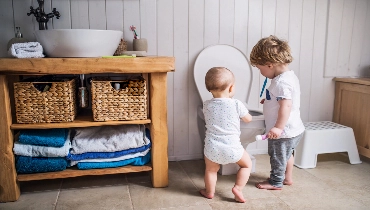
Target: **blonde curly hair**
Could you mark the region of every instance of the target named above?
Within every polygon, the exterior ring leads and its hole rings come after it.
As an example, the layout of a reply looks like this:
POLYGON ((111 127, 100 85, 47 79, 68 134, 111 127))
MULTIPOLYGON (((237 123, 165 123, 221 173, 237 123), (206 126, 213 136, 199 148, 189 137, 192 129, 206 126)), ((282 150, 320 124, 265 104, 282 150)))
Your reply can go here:
POLYGON ((224 67, 214 67, 210 69, 209 69, 205 77, 205 84, 208 91, 223 91, 232 84, 234 83, 235 79, 233 73, 228 69, 224 67))
POLYGON ((292 62, 293 58, 291 54, 291 50, 288 44, 288 42, 281 40, 275 36, 271 35, 268 37, 262 38, 253 48, 251 52, 250 57, 251 64, 252 66, 261 65, 265 65, 270 63, 273 64, 279 63, 284 64, 288 64, 292 62))

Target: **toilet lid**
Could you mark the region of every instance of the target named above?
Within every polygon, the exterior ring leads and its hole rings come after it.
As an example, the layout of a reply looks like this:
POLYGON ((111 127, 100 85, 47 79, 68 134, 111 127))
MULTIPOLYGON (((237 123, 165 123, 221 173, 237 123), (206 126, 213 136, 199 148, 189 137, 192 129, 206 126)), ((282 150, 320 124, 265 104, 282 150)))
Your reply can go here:
POLYGON ((202 101, 208 100, 212 98, 212 94, 206 89, 205 82, 205 76, 208 70, 213 67, 225 67, 232 71, 235 77, 235 94, 234 98, 238 99, 243 102, 247 103, 249 98, 249 93, 251 88, 252 78, 252 69, 245 55, 241 51, 236 48, 232 46, 226 45, 214 45, 204 49, 198 56, 195 62, 194 69, 194 79, 199 93, 202 101))

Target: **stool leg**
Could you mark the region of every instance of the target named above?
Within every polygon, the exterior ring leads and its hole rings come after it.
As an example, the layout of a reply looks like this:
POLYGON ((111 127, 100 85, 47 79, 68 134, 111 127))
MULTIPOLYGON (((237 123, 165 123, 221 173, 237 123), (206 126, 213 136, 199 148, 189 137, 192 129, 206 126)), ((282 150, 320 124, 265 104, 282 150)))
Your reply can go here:
POLYGON ((317 154, 313 151, 310 150, 310 146, 309 145, 305 145, 306 142, 304 141, 302 142, 300 142, 296 148, 294 154, 294 165, 300 168, 315 168, 316 166, 317 158, 317 154))
POLYGON ((363 162, 360 159, 357 148, 352 149, 352 148, 346 152, 348 152, 349 159, 351 164, 359 164, 363 162))
POLYGON ((313 154, 307 153, 306 154, 298 155, 298 158, 296 155, 295 158, 294 165, 300 168, 315 168, 316 166, 317 158, 317 154, 313 154))
POLYGON ((360 159, 358 151, 354 134, 352 129, 351 128, 351 133, 348 139, 352 139, 348 142, 347 148, 348 148, 347 152, 348 152, 349 159, 351 164, 358 164, 362 163, 360 159))

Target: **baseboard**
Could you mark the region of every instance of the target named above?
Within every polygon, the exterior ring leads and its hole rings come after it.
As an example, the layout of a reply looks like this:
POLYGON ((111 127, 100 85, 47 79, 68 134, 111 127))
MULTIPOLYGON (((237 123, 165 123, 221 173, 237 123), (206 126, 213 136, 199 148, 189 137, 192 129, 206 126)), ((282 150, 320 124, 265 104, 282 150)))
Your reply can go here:
MULTIPOLYGON (((174 161, 191 160, 196 160, 203 159, 203 154, 193 154, 191 155, 185 155, 173 156, 169 156, 168 159, 170 161, 174 161)), ((247 150, 248 154, 252 155, 261 154, 268 154, 268 152, 267 148, 263 148, 265 149, 255 149, 247 150)))
POLYGON ((191 155, 187 155, 173 156, 169 156, 168 159, 170 161, 175 161, 190 160, 196 160, 203 159, 203 154, 193 154, 191 155))

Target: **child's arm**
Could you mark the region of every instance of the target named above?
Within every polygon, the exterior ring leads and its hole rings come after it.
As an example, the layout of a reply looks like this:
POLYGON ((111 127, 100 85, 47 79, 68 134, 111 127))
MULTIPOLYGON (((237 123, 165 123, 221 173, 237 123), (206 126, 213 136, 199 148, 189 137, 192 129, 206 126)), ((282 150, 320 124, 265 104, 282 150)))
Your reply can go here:
POLYGON ((252 117, 249 113, 240 119, 244 120, 243 121, 247 123, 252 121, 252 117))
POLYGON ((268 134, 267 134, 269 139, 273 139, 278 138, 281 134, 289 118, 291 110, 292 102, 292 100, 288 99, 282 99, 278 101, 278 102, 280 106, 278 113, 278 118, 276 122, 274 127, 270 130, 268 134))

